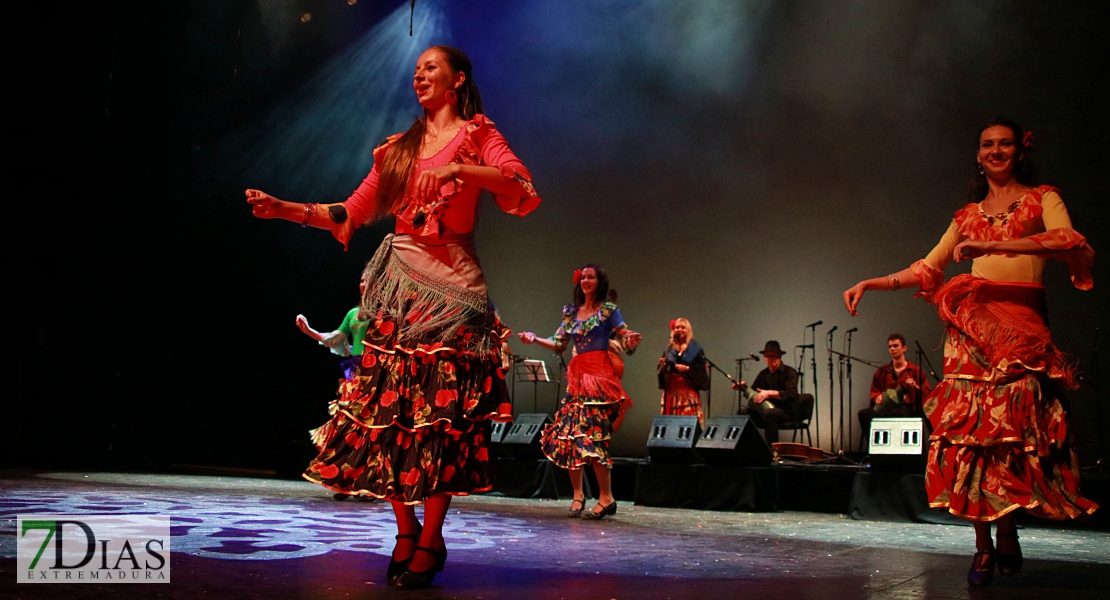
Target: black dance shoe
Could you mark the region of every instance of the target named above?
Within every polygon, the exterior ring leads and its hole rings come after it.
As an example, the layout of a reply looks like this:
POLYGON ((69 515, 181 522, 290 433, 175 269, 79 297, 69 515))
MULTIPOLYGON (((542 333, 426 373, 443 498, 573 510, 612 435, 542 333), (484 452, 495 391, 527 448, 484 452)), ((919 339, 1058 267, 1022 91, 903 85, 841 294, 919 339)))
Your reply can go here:
MULTIPOLYGON (((999 551, 997 554, 997 566, 998 572, 1002 575, 1008 576, 1013 575, 1020 571, 1023 563, 1023 557, 1020 545, 1018 545, 1018 549, 1016 553, 1010 554, 1005 554, 999 551)), ((1016 530, 1009 533, 996 533, 997 538, 1013 538, 1016 545, 1018 538, 1016 530)))
POLYGON ((598 520, 602 519, 606 516, 615 515, 617 511, 617 504, 614 499, 614 502, 603 506, 599 502, 597 506, 602 506, 600 511, 589 511, 582 514, 582 518, 586 520, 598 520))
POLYGON ((992 585, 996 559, 996 550, 978 552, 974 555, 972 567, 968 573, 967 579, 969 587, 978 588, 984 588, 992 585), (975 565, 979 566, 978 570, 975 565))
POLYGON ((432 551, 436 561, 435 566, 435 571, 438 573, 444 570, 447 557, 448 554, 445 542, 441 542, 444 544, 440 550, 436 551, 432 551))
MULTIPOLYGON (((408 567, 411 562, 412 558, 398 561, 391 558, 387 570, 387 584, 390 586, 395 586, 398 578, 407 571, 408 567)), ((419 533, 415 534, 400 534, 395 536, 396 540, 407 539, 417 540, 419 537, 419 533)))
MULTIPOLYGON (((436 565, 425 571, 415 572, 407 569, 397 577, 395 584, 395 588, 410 590, 427 588, 433 583, 436 573, 442 570, 441 562, 441 553, 431 549, 420 546, 417 546, 416 550, 426 552, 432 554, 436 560, 436 565)), ((445 561, 446 557, 445 548, 442 554, 442 560, 445 561)))
POLYGON ((572 502, 571 507, 568 511, 567 516, 569 518, 580 518, 584 509, 584 499, 573 499, 572 502), (575 503, 580 504, 579 508, 575 509, 575 503))

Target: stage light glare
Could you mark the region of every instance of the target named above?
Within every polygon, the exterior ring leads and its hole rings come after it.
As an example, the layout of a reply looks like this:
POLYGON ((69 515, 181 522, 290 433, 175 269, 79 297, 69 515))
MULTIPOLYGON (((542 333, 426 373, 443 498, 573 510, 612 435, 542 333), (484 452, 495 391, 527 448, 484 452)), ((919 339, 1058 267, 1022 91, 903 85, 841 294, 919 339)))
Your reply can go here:
POLYGON ((300 17, 300 21, 304 23, 308 23, 311 19, 312 17, 311 13, 306 12, 300 17))
POLYGON ((423 50, 434 43, 450 42, 443 8, 447 0, 421 2, 416 14, 416 37, 408 36, 409 6, 401 5, 351 44, 321 65, 307 81, 283 100, 227 135, 214 151, 211 164, 221 178, 229 176, 298 201, 328 202, 346 198, 374 164, 372 151, 387 135, 407 129, 420 110, 412 89, 412 67, 423 50))

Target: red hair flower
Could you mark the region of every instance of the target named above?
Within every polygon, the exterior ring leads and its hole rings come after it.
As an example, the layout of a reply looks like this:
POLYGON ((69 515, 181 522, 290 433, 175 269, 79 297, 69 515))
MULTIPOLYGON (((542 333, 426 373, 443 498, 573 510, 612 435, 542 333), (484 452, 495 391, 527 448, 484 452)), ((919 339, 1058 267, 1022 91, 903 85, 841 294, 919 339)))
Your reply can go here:
POLYGON ((669 323, 669 329, 673 331, 675 327, 677 321, 676 319, 672 319, 669 323))
POLYGON ((580 282, 582 275, 582 269, 576 269, 573 273, 572 280, 573 284, 577 286, 580 282))
POLYGON ((1025 149, 1029 149, 1032 145, 1035 139, 1033 132, 1028 130, 1024 132, 1023 137, 1022 144, 1025 149))

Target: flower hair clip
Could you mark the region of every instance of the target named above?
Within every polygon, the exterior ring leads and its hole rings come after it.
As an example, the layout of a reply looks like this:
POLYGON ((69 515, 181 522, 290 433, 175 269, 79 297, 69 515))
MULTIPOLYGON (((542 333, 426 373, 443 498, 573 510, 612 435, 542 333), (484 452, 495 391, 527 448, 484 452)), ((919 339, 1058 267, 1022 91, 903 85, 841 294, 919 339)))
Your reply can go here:
POLYGON ((677 321, 676 319, 672 319, 669 323, 669 328, 672 332, 675 328, 675 326, 677 321))
POLYGON ((1024 132, 1022 142, 1023 148, 1030 149, 1036 139, 1032 131, 1028 130, 1024 132))
POLYGON ((582 269, 576 269, 573 273, 572 279, 573 283, 576 287, 580 282, 582 277, 582 269))

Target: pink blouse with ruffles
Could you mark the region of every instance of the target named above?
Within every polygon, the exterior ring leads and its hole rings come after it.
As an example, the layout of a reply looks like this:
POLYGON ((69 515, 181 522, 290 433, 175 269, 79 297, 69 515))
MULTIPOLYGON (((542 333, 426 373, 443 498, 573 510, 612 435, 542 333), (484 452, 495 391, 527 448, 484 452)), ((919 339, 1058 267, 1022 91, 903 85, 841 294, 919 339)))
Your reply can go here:
MULTIPOLYGON (((404 260, 414 266, 474 292, 485 294, 486 288, 474 248, 473 233, 482 188, 459 181, 445 184, 435 197, 426 200, 407 196, 395 212, 396 222, 393 249, 404 260)), ((451 142, 433 156, 419 159, 412 176, 413 180, 421 171, 453 164, 499 167, 503 176, 519 183, 519 195, 492 195, 499 207, 511 215, 526 216, 542 202, 532 183, 532 176, 488 118, 479 114, 462 126, 451 142)), ((380 173, 379 167, 387 151, 402 135, 396 133, 373 151, 375 165, 361 184, 344 203, 349 219, 332 227, 333 236, 346 247, 353 232, 366 221, 373 212, 380 173)))

